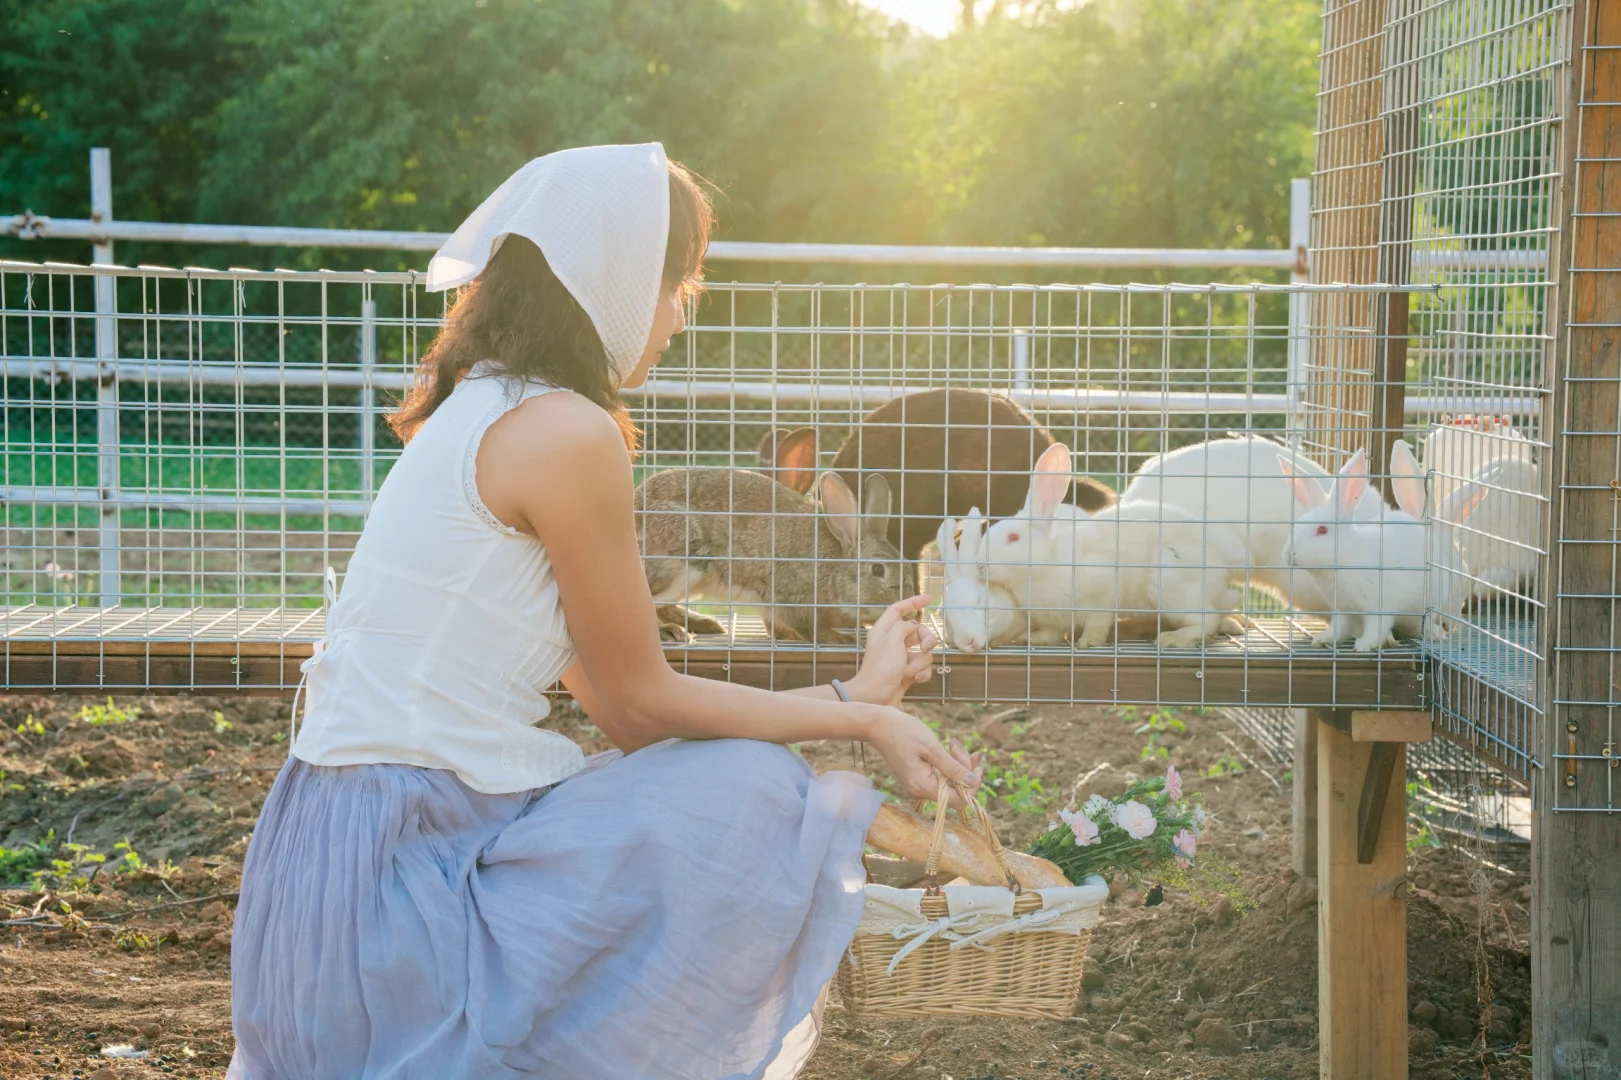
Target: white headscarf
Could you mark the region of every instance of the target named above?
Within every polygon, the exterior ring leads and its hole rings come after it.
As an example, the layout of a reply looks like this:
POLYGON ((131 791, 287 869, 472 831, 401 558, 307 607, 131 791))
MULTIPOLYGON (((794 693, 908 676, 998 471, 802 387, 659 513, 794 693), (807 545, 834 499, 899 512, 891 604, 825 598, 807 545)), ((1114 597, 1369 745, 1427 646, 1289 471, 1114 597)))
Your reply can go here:
POLYGON ((584 147, 560 151, 534 159, 514 173, 467 218, 431 259, 427 273, 428 292, 459 286, 478 277, 507 234, 524 236, 539 247, 553 272, 590 317, 621 381, 635 369, 647 346, 660 293, 669 226, 669 177, 665 152, 659 143, 584 147))

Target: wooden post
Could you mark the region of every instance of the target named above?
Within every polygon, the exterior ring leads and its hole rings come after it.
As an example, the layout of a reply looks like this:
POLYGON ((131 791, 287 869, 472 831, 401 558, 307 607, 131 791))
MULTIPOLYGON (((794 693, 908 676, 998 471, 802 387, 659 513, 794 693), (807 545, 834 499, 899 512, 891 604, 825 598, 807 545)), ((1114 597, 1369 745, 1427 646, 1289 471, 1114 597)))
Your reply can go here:
POLYGON ((1617 666, 1621 658, 1621 620, 1618 605, 1621 505, 1621 211, 1621 35, 1621 0, 1577 0, 1571 13, 1573 51, 1565 103, 1560 215, 1550 260, 1556 275, 1548 317, 1552 342, 1552 448, 1543 470, 1551 476, 1550 621, 1549 677, 1541 680, 1545 721, 1534 791, 1532 875, 1533 1076, 1538 1080, 1597 1080, 1621 1075, 1621 814, 1617 666))
MULTIPOLYGON (((1415 38, 1417 21, 1410 17, 1419 0, 1387 0, 1386 24, 1381 49, 1383 67, 1379 82, 1384 106, 1382 112, 1378 270, 1378 282, 1400 287, 1410 283, 1414 181, 1420 144, 1418 104, 1425 93, 1419 84, 1420 65, 1411 61, 1422 48, 1415 38)), ((1377 297, 1375 306, 1373 384, 1370 404, 1369 465, 1389 503, 1393 502, 1389 476, 1390 448, 1404 433, 1409 334, 1409 293, 1392 291, 1377 297)))
POLYGON ((1348 731, 1317 722, 1319 820, 1318 923, 1320 1076, 1325 1080, 1402 1080, 1408 1075, 1407 1014, 1404 742, 1356 742, 1348 731), (1359 847, 1368 847, 1366 862, 1359 858, 1359 847))
POLYGON ((1292 775, 1291 866, 1297 876, 1315 878, 1318 872, 1318 850, 1317 721, 1307 709, 1294 709, 1293 713, 1294 723, 1294 745, 1292 775))
MULTIPOLYGON (((1382 46, 1385 0, 1326 0, 1324 9, 1316 167, 1313 182, 1313 227, 1310 278, 1313 284, 1371 284, 1379 280, 1380 222, 1383 197, 1382 46)), ((1331 469, 1365 441, 1365 423, 1371 408, 1370 384, 1375 378, 1376 315, 1371 292, 1327 292, 1314 294, 1311 305, 1310 350, 1305 368, 1301 417, 1303 450, 1331 469)))

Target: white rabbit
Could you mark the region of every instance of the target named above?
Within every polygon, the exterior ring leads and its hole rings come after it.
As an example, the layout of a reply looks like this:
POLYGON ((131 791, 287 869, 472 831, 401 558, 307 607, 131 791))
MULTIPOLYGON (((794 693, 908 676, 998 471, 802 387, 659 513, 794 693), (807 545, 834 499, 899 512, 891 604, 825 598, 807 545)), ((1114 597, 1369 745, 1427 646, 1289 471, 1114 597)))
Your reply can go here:
POLYGON ((939 527, 936 544, 944 571, 945 585, 941 608, 948 636, 953 647, 966 652, 980 651, 990 646, 1018 641, 1026 634, 1027 620, 1004 586, 989 581, 986 562, 985 523, 977 506, 962 521, 960 540, 954 540, 958 523, 948 518, 939 527))
POLYGON ((1071 635, 1075 619, 1069 605, 1035 607, 1029 602, 1033 596, 1052 593, 1052 584, 1044 580, 1053 570, 1049 563, 1054 532, 1067 530, 1087 516, 1084 510, 1063 502, 1071 480, 1071 456, 1068 447, 1061 443, 1048 447, 1037 460, 1023 507, 1015 517, 1003 519, 990 527, 980 556, 987 562, 988 581, 998 586, 1025 615, 1029 645, 1055 645, 1071 635), (1005 528, 1010 521, 1028 523, 1028 527, 1005 528), (1000 542, 1002 554, 1000 558, 995 553, 1000 542))
POLYGON ((1227 625, 1242 596, 1228 584, 1235 569, 1245 564, 1245 552, 1228 531, 1208 525, 1183 509, 1142 501, 1110 507, 1091 517, 1061 503, 1069 481, 1068 449, 1060 444, 1049 449, 1037 463, 1024 512, 993 524, 987 535, 990 581, 1005 586, 1014 603, 1029 612, 1032 644, 1070 635, 1080 648, 1104 644, 1112 639, 1119 617, 1150 616, 1166 627, 1155 640, 1162 647, 1195 646, 1227 625))
MULTIPOLYGON (((1532 446, 1506 417, 1480 415, 1448 416, 1444 417, 1424 438, 1421 445, 1423 463, 1432 475, 1431 486, 1434 506, 1441 507, 1473 476, 1496 460, 1509 459, 1530 464, 1532 446)), ((1526 489, 1536 491, 1539 487, 1526 489)))
MULTIPOLYGON (((1365 452, 1359 449, 1343 467, 1327 493, 1314 477, 1293 477, 1296 496, 1303 508, 1283 555, 1284 563, 1312 571, 1321 589, 1335 601, 1328 628, 1313 637, 1315 644, 1330 645, 1347 636, 1361 623, 1353 648, 1363 652, 1394 644, 1395 627, 1415 636, 1421 632, 1433 640, 1444 639, 1466 596, 1467 566, 1451 537, 1425 522, 1424 476, 1405 441, 1396 442, 1391 453, 1392 487, 1399 507, 1385 508, 1379 520, 1368 520, 1364 503, 1369 487, 1365 452), (1433 608, 1447 618, 1424 621, 1425 608, 1433 608)), ((1471 503, 1458 508, 1465 513, 1474 508, 1471 503)))
MULTIPOLYGON (((1185 447, 1148 459, 1120 496, 1120 503, 1169 503, 1228 531, 1247 551, 1247 583, 1261 588, 1295 607, 1308 612, 1327 613, 1331 608, 1328 595, 1321 591, 1315 578, 1280 564, 1278 556, 1288 542, 1298 513, 1292 476, 1313 477, 1326 487, 1332 478, 1320 466, 1278 443, 1259 436, 1237 434, 1185 447)), ((1384 505, 1377 490, 1370 489, 1356 516, 1377 521, 1384 505)))
POLYGON ((1437 517, 1460 524, 1457 541, 1468 553, 1468 561, 1478 575, 1471 588, 1472 599, 1486 600, 1501 592, 1517 592, 1535 580, 1540 564, 1541 530, 1540 471, 1527 455, 1510 455, 1489 460, 1441 502, 1437 517), (1471 513, 1459 513, 1466 499, 1477 503, 1471 513))

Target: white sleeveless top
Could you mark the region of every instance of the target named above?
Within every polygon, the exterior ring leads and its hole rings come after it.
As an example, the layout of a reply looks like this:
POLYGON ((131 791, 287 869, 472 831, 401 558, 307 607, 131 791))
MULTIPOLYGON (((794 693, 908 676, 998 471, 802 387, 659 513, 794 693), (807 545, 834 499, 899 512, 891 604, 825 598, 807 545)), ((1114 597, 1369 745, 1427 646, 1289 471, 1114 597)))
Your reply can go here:
POLYGON ((392 763, 451 770, 471 788, 495 795, 558 783, 582 767, 583 753, 570 739, 532 726, 550 713, 545 690, 573 663, 574 653, 547 553, 539 541, 501 523, 482 503, 476 487, 475 463, 482 436, 495 420, 522 401, 554 389, 544 384, 503 379, 479 364, 420 428, 384 481, 350 563, 340 596, 328 616, 326 641, 305 667, 308 678, 306 715, 292 753, 315 766, 392 763))

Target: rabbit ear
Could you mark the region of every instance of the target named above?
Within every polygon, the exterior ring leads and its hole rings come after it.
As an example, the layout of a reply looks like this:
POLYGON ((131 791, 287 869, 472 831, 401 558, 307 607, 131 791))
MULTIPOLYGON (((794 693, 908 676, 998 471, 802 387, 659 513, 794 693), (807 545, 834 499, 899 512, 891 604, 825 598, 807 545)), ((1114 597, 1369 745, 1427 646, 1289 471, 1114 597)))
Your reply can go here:
POLYGON ((818 449, 816 428, 802 427, 791 432, 775 429, 763 439, 758 452, 760 466, 770 471, 774 479, 800 494, 808 493, 815 477, 818 449))
POLYGON ((881 475, 872 475, 865 481, 863 507, 864 519, 862 527, 864 533, 869 536, 883 536, 887 534, 892 500, 890 487, 887 480, 881 475))
POLYGON ((958 560, 959 556, 957 543, 954 539, 957 529, 957 522, 953 519, 947 518, 942 521, 936 535, 936 543, 939 559, 944 566, 949 567, 955 564, 958 560))
POLYGON ((960 556, 964 562, 977 561, 980 556, 984 537, 984 521, 977 506, 971 509, 967 517, 963 519, 959 547, 960 556))
POLYGON ((1447 500, 1442 510, 1446 520, 1454 524, 1463 524, 1468 520, 1490 489, 1483 484, 1474 483, 1466 485, 1447 500))
POLYGON ((1328 497, 1319 483, 1312 477, 1297 473, 1288 459, 1279 457, 1279 464, 1284 476, 1291 481, 1297 503, 1305 509, 1314 509, 1326 503, 1328 497))
POLYGON ((1426 476, 1406 440, 1397 440, 1392 446, 1390 458, 1391 486, 1398 507, 1415 518, 1423 519, 1427 500, 1425 486, 1426 476))
POLYGON ((1369 482, 1365 450, 1359 448, 1340 470, 1333 487, 1333 496, 1338 517, 1347 520, 1353 518, 1357 506, 1368 487, 1369 482))
POLYGON ((1064 443, 1055 443, 1045 451, 1037 461, 1032 477, 1030 496, 1028 502, 1032 517, 1039 518, 1051 517, 1061 503, 1071 484, 1072 472, 1070 450, 1064 443))
POLYGON ((818 482, 819 494, 825 520, 834 533, 845 553, 855 551, 860 525, 856 500, 847 484, 835 472, 827 472, 822 474, 818 482))

